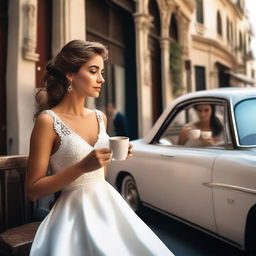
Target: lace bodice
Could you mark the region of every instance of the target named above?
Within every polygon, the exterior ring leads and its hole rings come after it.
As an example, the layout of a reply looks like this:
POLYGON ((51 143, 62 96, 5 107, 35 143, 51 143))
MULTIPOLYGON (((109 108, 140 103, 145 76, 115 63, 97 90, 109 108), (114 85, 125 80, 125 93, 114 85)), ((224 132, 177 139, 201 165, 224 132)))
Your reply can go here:
MULTIPOLYGON (((80 136, 67 126, 56 113, 51 110, 47 110, 43 113, 49 114, 53 119, 53 128, 60 138, 60 146, 58 150, 51 156, 50 161, 50 167, 52 172, 54 173, 58 172, 71 165, 74 164, 82 159, 94 149, 104 147, 108 147, 108 140, 109 136, 107 135, 103 119, 102 114, 99 110, 95 110, 99 126, 98 138, 94 146, 92 146, 80 136)), ((67 186, 64 190, 68 189, 71 187, 83 185, 94 182, 104 180, 104 168, 100 168, 100 169, 84 174, 67 186)))

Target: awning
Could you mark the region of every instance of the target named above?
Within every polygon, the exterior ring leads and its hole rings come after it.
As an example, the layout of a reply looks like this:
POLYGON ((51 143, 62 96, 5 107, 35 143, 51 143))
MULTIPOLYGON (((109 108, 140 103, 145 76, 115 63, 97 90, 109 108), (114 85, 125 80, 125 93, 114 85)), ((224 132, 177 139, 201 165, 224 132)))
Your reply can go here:
POLYGON ((241 82, 243 82, 247 84, 253 85, 255 84, 254 80, 250 78, 245 75, 240 73, 236 73, 230 70, 226 70, 225 73, 229 74, 232 77, 237 80, 241 82))

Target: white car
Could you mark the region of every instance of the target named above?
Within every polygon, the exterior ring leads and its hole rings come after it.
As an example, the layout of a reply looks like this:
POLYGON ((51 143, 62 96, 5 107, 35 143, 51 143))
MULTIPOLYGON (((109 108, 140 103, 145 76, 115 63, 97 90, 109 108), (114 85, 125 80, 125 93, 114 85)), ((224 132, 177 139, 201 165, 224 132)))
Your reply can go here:
POLYGON ((133 209, 137 212, 141 205, 147 206, 221 239, 235 246, 246 250, 252 255, 256 255, 256 88, 222 88, 187 94, 176 99, 162 114, 153 127, 143 139, 132 141, 133 147, 133 157, 124 161, 114 161, 109 165, 107 179, 118 190, 133 209), (215 105, 215 113, 223 128, 221 142, 209 145, 178 145, 181 129, 188 124, 196 123, 198 117, 195 112, 195 105, 215 105))

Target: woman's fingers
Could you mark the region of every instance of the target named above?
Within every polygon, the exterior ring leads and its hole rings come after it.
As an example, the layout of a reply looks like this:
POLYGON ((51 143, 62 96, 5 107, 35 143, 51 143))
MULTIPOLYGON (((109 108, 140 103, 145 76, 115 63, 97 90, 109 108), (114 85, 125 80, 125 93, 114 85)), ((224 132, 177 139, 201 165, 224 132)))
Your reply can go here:
POLYGON ((132 156, 133 146, 132 144, 129 144, 128 153, 127 158, 131 157, 132 156))
POLYGON ((103 148, 98 149, 99 152, 103 154, 107 153, 111 153, 111 152, 110 148, 105 147, 103 148))
POLYGON ((112 157, 112 153, 106 153, 102 155, 102 160, 106 161, 110 161, 112 157))
POLYGON ((99 148, 99 153, 100 153, 99 157, 101 161, 107 162, 111 161, 112 157, 112 153, 110 149, 108 148, 101 148, 100 150, 99 148))

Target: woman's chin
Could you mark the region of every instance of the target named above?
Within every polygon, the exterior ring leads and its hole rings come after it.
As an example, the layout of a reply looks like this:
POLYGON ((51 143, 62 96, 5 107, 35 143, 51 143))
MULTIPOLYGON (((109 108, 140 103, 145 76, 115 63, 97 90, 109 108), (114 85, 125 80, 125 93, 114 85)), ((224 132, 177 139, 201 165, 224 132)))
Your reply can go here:
POLYGON ((94 93, 93 93, 87 96, 94 98, 98 98, 100 95, 100 93, 98 92, 94 93))

